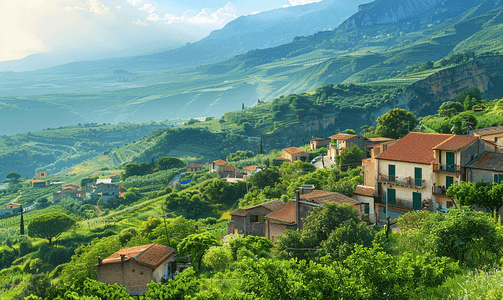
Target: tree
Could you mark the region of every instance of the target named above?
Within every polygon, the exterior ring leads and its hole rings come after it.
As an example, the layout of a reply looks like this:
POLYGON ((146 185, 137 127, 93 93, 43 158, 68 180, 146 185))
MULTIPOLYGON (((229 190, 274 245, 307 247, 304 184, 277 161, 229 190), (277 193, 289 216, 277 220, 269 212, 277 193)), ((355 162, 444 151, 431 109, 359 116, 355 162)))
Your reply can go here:
POLYGON ((349 164, 353 164, 357 163, 361 164, 362 160, 362 159, 366 158, 366 154, 364 150, 359 148, 355 143, 348 148, 343 149, 339 155, 335 157, 335 161, 339 166, 349 164))
POLYGON ((165 170, 175 168, 181 168, 185 166, 185 163, 181 160, 177 158, 173 157, 166 156, 164 157, 159 158, 158 166, 159 170, 165 170))
POLYGON ((202 233, 198 233, 192 234, 183 239, 177 248, 178 252, 182 255, 189 255, 190 259, 193 263, 197 263, 198 270, 200 270, 201 263, 204 253, 212 246, 216 246, 220 245, 219 241, 209 232, 202 233))
POLYGON ((258 172, 249 177, 248 176, 248 181, 251 186, 256 189, 263 189, 267 186, 274 187, 275 183, 278 181, 281 176, 281 174, 277 168, 267 168, 267 169, 260 172, 258 172))
POLYGON ((76 224, 75 220, 63 213, 55 212, 40 215, 32 219, 28 226, 28 233, 30 237, 36 237, 48 239, 49 245, 51 245, 53 239, 56 238, 57 239, 62 233, 70 228, 76 224))
POLYGON ((425 71, 433 68, 434 64, 434 62, 432 61, 427 61, 423 63, 419 66, 419 70, 421 71, 425 71))
POLYGON ((217 246, 214 246, 209 248, 206 252, 204 256, 203 261, 207 266, 209 266, 218 272, 225 270, 232 260, 232 254, 230 249, 225 248, 217 246))
POLYGON ((82 188, 86 187, 88 185, 86 184, 91 184, 96 182, 96 180, 100 177, 98 176, 94 176, 92 177, 87 177, 82 179, 80 184, 82 188))
POLYGON ((482 181, 478 182, 467 182, 461 181, 460 185, 451 185, 447 191, 447 195, 456 198, 461 205, 475 205, 479 207, 488 209, 492 211, 498 211, 503 205, 503 184, 486 183, 482 181))
POLYGON ((412 113, 402 109, 396 108, 397 109, 392 109, 377 119, 376 135, 390 138, 397 139, 401 138, 414 129, 418 123, 417 119, 412 113))
POLYGON ((471 99, 474 98, 476 103, 480 102, 482 99, 482 94, 479 88, 477 87, 472 88, 467 90, 465 90, 460 93, 455 97, 455 101, 461 104, 463 104, 468 96, 470 100, 471 99))
POLYGON ((18 181, 21 177, 22 176, 18 173, 13 172, 6 174, 6 178, 11 180, 14 181, 18 181))
POLYGON ((452 131, 452 133, 461 135, 466 134, 469 129, 469 127, 474 129, 477 124, 477 120, 473 115, 471 112, 464 112, 452 117, 449 121, 449 125, 451 125, 452 131))
POLYGON ((24 222, 23 209, 21 205, 20 208, 20 235, 24 235, 25 233, 24 222))
POLYGON ((259 155, 260 154, 264 154, 263 145, 263 140, 261 136, 260 141, 259 155))
POLYGON ((351 129, 346 129, 344 132, 347 134, 355 134, 355 130, 351 129))

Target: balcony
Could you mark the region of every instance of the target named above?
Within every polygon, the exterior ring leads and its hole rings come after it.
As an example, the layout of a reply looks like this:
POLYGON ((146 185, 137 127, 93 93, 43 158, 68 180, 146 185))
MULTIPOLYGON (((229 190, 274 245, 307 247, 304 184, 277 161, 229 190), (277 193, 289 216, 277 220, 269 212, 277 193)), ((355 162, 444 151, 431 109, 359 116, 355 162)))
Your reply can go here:
POLYGON ((383 175, 380 174, 378 178, 378 182, 391 184, 406 187, 420 188, 424 188, 425 186, 425 180, 424 180, 417 178, 408 177, 404 178, 398 178, 397 176, 393 176, 383 175))
MULTIPOLYGON (((396 198, 394 204, 390 202, 388 202, 388 206, 392 207, 396 207, 401 208, 413 210, 413 205, 412 200, 409 200, 396 198)), ((376 203, 385 204, 386 204, 386 195, 381 195, 377 197, 376 202, 376 203)))
POLYGON ((460 166, 458 165, 447 165, 437 164, 433 164, 433 172, 441 173, 456 174, 460 174, 461 170, 460 166))
POLYGON ((439 186, 436 186, 432 187, 432 193, 435 195, 443 196, 447 196, 446 193, 447 189, 445 187, 439 186))

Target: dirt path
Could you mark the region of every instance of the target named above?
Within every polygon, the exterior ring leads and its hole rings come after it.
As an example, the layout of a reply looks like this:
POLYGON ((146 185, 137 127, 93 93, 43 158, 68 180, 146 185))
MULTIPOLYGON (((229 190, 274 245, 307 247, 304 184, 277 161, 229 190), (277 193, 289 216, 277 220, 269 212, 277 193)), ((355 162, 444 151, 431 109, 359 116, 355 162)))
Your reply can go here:
POLYGON ((15 203, 20 197, 21 199, 22 194, 21 196, 21 192, 20 195, 10 203, 15 203))

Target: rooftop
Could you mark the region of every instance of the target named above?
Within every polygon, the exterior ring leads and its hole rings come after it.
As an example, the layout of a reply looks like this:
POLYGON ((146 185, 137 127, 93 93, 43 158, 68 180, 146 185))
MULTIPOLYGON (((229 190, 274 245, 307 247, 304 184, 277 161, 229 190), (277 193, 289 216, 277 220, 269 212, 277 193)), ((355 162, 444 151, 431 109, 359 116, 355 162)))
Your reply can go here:
POLYGON ((291 148, 283 149, 282 151, 287 153, 291 155, 297 154, 298 153, 304 153, 306 152, 298 148, 294 147, 289 147, 291 148))
POLYGON ((480 169, 484 170, 493 171, 503 172, 503 153, 485 152, 484 152, 477 158, 466 166, 468 168, 480 169))
POLYGON ((112 179, 110 178, 106 178, 108 179, 97 179, 96 184, 112 184, 112 179))
POLYGON ((250 171, 254 171, 258 169, 256 168, 260 168, 260 167, 256 165, 251 165, 253 166, 248 166, 243 169, 250 171))
MULTIPOLYGON (((158 267, 162 263, 171 255, 176 253, 176 250, 173 248, 158 244, 155 243, 151 244, 127 248, 122 249, 116 252, 105 259, 103 259, 102 263, 103 265, 117 263, 121 263, 121 255, 125 255, 125 261, 133 260, 140 264, 145 265, 154 269, 158 267)), ((97 266, 98 264, 94 265, 97 266)))
POLYGON ((266 215, 265 218, 283 223, 290 224, 295 224, 295 201, 288 201, 280 208, 266 215))
POLYGON ((304 201, 311 202, 321 205, 328 201, 334 201, 340 203, 349 203, 354 205, 356 204, 360 204, 360 202, 356 200, 339 193, 335 192, 319 190, 315 190, 309 193, 300 195, 300 199, 304 201))
POLYGON ((235 171, 235 167, 231 165, 225 165, 227 166, 223 167, 223 171, 235 171))
POLYGON ((350 139, 354 137, 357 137, 357 135, 351 134, 338 134, 330 136, 330 139, 341 140, 346 140, 350 139))
POLYGON ((387 160, 409 162, 423 164, 430 164, 434 162, 434 156, 433 149, 438 148, 440 150, 451 150, 455 148, 457 150, 472 143, 474 137, 466 136, 460 136, 445 134, 435 134, 427 133, 411 132, 399 140, 391 147, 384 151, 375 158, 387 160), (451 142, 442 144, 452 138, 451 142))
POLYGON ((478 136, 482 136, 496 134, 503 133, 503 126, 494 126, 496 127, 483 128, 479 129, 471 130, 471 134, 478 136))
POLYGON ((448 139, 440 144, 434 147, 433 149, 438 150, 453 151, 457 151, 469 145, 477 140, 478 138, 474 136, 456 135, 454 135, 448 139))
POLYGON ((225 165, 228 163, 225 161, 220 159, 212 162, 215 163, 217 165, 225 165))
POLYGON ((353 194, 362 195, 364 196, 373 197, 375 193, 375 188, 373 187, 368 186, 358 185, 356 189, 353 193, 353 194))
POLYGON ((30 183, 44 183, 48 181, 42 180, 30 180, 30 183))
POLYGON ((187 166, 187 167, 192 168, 198 168, 202 166, 199 164, 190 164, 188 165, 187 166))
POLYGON ((248 210, 260 207, 263 207, 272 211, 274 211, 280 208, 284 205, 284 202, 280 200, 276 199, 271 201, 266 202, 253 206, 243 209, 235 209, 232 213, 231 211, 230 215, 242 216, 246 216, 248 210))
POLYGON ((371 138, 367 138, 371 141, 376 142, 381 142, 394 141, 394 139, 385 137, 375 137, 371 138))

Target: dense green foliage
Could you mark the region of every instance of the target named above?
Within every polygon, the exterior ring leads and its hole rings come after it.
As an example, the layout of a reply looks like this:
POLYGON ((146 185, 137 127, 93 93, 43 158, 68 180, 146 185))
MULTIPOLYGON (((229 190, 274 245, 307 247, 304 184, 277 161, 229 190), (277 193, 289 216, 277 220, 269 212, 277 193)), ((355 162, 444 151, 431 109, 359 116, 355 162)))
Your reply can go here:
POLYGON ((53 239, 55 238, 57 239, 62 233, 70 228, 75 225, 75 220, 63 213, 53 212, 54 213, 49 213, 38 216, 32 219, 28 225, 28 232, 29 236, 33 237, 37 237, 47 239, 50 246, 53 239))
POLYGON ((377 119, 376 133, 378 136, 382 136, 394 139, 400 139, 415 128, 418 123, 418 121, 414 115, 410 112, 406 111, 402 109, 396 108, 389 111, 377 119))
POLYGON ((487 183, 483 182, 467 182, 461 181, 460 185, 452 185, 447 191, 447 195, 455 198, 462 205, 472 206, 473 205, 493 211, 498 211, 503 205, 503 184, 496 184, 491 182, 487 183))

